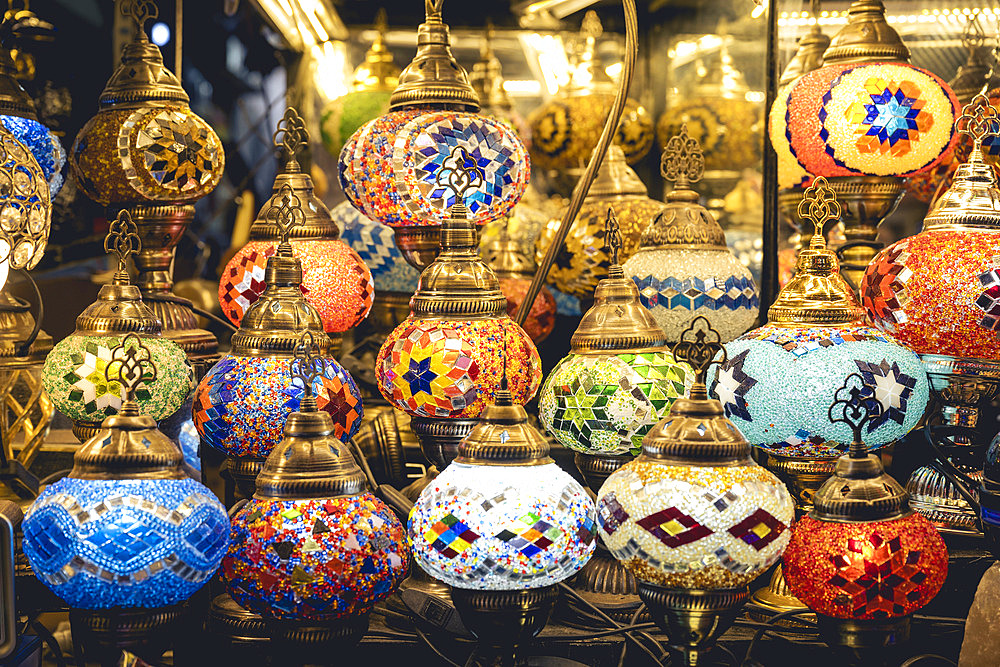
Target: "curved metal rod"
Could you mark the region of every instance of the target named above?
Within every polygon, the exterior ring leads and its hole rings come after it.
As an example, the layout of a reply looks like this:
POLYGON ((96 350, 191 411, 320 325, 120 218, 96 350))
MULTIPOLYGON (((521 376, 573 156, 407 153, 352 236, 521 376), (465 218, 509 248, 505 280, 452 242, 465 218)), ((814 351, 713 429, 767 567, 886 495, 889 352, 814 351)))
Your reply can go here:
POLYGON ((21 269, 16 269, 31 285, 36 297, 37 313, 34 318, 34 325, 31 332, 15 351, 15 356, 19 357, 28 356, 31 347, 35 341, 41 329, 44 312, 44 306, 43 299, 38 286, 27 270, 21 269))
MULTIPOLYGON (((935 459, 929 464, 939 472, 951 483, 976 514, 976 522, 978 529, 982 532, 981 508, 979 502, 973 495, 968 485, 974 486, 975 482, 963 473, 947 459, 947 457, 934 440, 932 431, 934 427, 924 426, 924 437, 935 453, 935 459)), ((944 430, 956 427, 943 427, 944 430)))
POLYGON ((561 248, 605 157, 623 114, 633 76, 638 48, 638 38, 637 19, 635 0, 622 0, 625 19, 625 52, 622 71, 618 89, 597 145, 591 157, 585 172, 573 192, 567 209, 516 313, 515 320, 519 326, 523 326, 558 252, 561 248))

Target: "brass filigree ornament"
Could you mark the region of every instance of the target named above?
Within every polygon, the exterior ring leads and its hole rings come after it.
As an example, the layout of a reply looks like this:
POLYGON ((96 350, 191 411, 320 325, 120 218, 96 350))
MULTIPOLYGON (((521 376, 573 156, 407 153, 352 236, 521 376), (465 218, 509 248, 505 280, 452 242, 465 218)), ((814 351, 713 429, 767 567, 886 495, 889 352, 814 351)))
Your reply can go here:
POLYGON ((40 262, 49 237, 51 222, 51 206, 49 186, 39 165, 27 147, 5 128, 0 125, 0 289, 6 281, 9 269, 32 269, 40 262))

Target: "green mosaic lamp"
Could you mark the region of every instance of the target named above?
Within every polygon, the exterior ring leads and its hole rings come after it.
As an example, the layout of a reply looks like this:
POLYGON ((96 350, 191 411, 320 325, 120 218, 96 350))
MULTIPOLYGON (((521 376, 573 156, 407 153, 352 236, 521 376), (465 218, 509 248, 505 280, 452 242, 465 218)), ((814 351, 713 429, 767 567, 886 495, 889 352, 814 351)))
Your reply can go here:
POLYGON ((53 347, 42 366, 42 381, 57 410, 73 420, 73 433, 82 443, 97 434, 104 418, 117 414, 126 398, 126 388, 105 376, 105 369, 112 357, 112 352, 128 334, 137 334, 152 355, 158 374, 136 390, 135 397, 140 411, 159 421, 172 415, 182 408, 193 387, 192 369, 182 348, 176 343, 162 336, 162 324, 143 302, 138 287, 130 283, 126 260, 141 249, 138 231, 127 210, 122 210, 112 224, 105 241, 105 251, 118 257, 119 267, 111 282, 102 287, 96 300, 77 317, 75 331, 53 347))

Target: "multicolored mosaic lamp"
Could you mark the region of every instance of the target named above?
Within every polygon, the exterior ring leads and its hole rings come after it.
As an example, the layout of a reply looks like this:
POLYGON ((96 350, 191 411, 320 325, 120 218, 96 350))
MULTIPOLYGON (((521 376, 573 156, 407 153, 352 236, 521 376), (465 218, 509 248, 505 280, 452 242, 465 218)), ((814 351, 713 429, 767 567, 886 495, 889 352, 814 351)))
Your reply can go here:
POLYGON ((303 219, 291 229, 289 241, 293 252, 302 265, 302 289, 306 299, 320 314, 324 329, 334 342, 334 350, 339 349, 344 332, 356 326, 367 317, 374 300, 374 284, 369 268, 355 250, 339 237, 340 232, 328 209, 316 195, 311 177, 301 169, 296 157, 309 143, 309 134, 302 119, 294 108, 288 107, 273 136, 276 149, 284 153, 286 163, 275 178, 272 197, 264 204, 250 229, 250 241, 234 255, 222 272, 219 287, 219 301, 223 311, 234 324, 239 325, 243 316, 266 289, 265 275, 268 258, 275 254, 282 233, 269 214, 285 187, 290 188, 294 196, 303 202, 303 219))
POLYGON ((908 640, 911 615, 925 606, 938 593, 946 577, 949 556, 943 540, 931 523, 910 509, 908 493, 885 471, 878 457, 868 453, 862 431, 885 411, 885 405, 873 399, 863 375, 852 373, 834 395, 834 401, 829 410, 829 421, 842 423, 854 432, 849 452, 838 459, 834 475, 818 490, 812 511, 796 523, 783 558, 783 573, 792 592, 816 612, 820 637, 832 647, 844 646, 865 657, 865 661, 877 660, 879 651, 908 640))
POLYGON ((331 415, 337 439, 347 442, 360 427, 363 411, 360 392, 350 374, 330 356, 331 340, 325 333, 321 316, 302 293, 303 264, 293 253, 290 240, 294 227, 308 219, 301 200, 286 182, 272 199, 264 219, 279 230, 281 240, 274 254, 268 257, 263 278, 266 288, 244 315, 237 333, 233 335, 231 349, 202 379, 194 394, 194 423, 203 442, 227 454, 227 472, 234 480, 237 492, 244 498, 253 493, 253 483, 266 458, 281 439, 287 416, 298 408, 306 387, 295 382, 289 371, 293 352, 303 331, 312 332, 326 361, 323 374, 315 378, 312 389, 320 408, 331 415))
MULTIPOLYGON (((589 304, 599 281, 608 275, 611 259, 606 250, 605 225, 608 208, 613 207, 620 222, 619 230, 622 237, 620 259, 625 262, 640 248, 642 235, 651 220, 665 208, 664 204, 649 197, 647 188, 626 162, 624 154, 618 146, 611 145, 594 181, 548 274, 547 280, 561 292, 580 299, 583 304, 589 304)), ((553 238, 564 211, 547 224, 535 242, 535 261, 540 264, 553 238)))
POLYGON ((850 445, 851 432, 846 426, 830 421, 824 406, 830 386, 838 386, 851 372, 863 375, 869 395, 885 409, 866 425, 862 440, 871 451, 901 439, 922 419, 929 397, 929 381, 918 356, 888 334, 864 323, 864 311, 840 273, 836 254, 828 249, 821 232, 824 225, 839 218, 841 210, 836 196, 824 177, 817 177, 800 203, 799 214, 816 228, 808 250, 800 251, 795 277, 783 288, 768 313, 768 323, 726 344, 727 360, 718 368, 712 390, 724 406, 727 415, 753 445, 763 448, 768 456, 767 464, 785 478, 801 506, 808 508, 814 491, 833 472, 834 462, 850 445))
POLYGON ((464 624, 479 639, 479 646, 467 664, 515 664, 519 661, 491 660, 489 654, 512 657, 544 627, 559 593, 556 584, 572 576, 584 566, 594 550, 596 518, 593 502, 583 488, 552 461, 546 438, 528 423, 527 414, 502 383, 493 404, 484 409, 476 426, 460 444, 457 457, 421 492, 410 515, 408 531, 416 563, 431 576, 453 587, 451 596, 464 624))
POLYGON ((332 156, 338 157, 346 142, 356 130, 369 121, 388 112, 392 92, 399 83, 400 69, 394 64, 392 55, 385 42, 388 25, 385 9, 379 9, 374 26, 376 37, 367 51, 363 62, 355 69, 349 92, 327 103, 322 110, 320 125, 322 143, 332 156))
MULTIPOLYGON (((997 110, 984 95, 977 95, 964 109, 956 128, 972 140, 973 148, 968 162, 959 166, 947 191, 940 197, 925 218, 922 232, 884 248, 868 266, 861 284, 862 301, 869 318, 880 329, 890 332, 920 355, 935 390, 941 420, 945 425, 976 427, 980 410, 1000 389, 1000 266, 997 262, 996 244, 1000 241, 1000 191, 994 171, 984 160, 983 145, 988 138, 995 139, 1000 129, 997 110), (973 393, 966 389, 971 385, 978 389, 973 393)), ((913 492, 913 508, 940 526, 976 532, 976 512, 964 502, 925 502, 913 492)), ((964 446, 950 453, 965 471, 980 471, 985 442, 974 447, 964 446)), ((937 483, 954 488, 934 470, 937 483)), ((932 472, 919 469, 915 475, 932 472)))
POLYGON ((598 492, 598 518, 602 540, 638 581, 638 593, 656 622, 667 635, 671 648, 684 654, 683 664, 694 665, 734 620, 749 595, 749 584, 778 560, 789 541, 789 528, 794 517, 794 503, 781 481, 750 458, 750 445, 724 413, 723 405, 708 396, 705 383, 707 370, 717 356, 726 359, 719 336, 700 315, 674 347, 674 356, 695 368, 695 380, 689 397, 675 400, 668 415, 644 436, 642 454, 610 475, 598 492))
POLYGON ((442 22, 441 9, 444 0, 425 0, 426 20, 418 29, 418 53, 404 70, 391 97, 389 113, 367 123, 351 136, 341 153, 339 163, 341 184, 348 198, 365 216, 394 228, 397 245, 409 262, 421 270, 430 264, 438 249, 438 232, 452 205, 463 203, 476 225, 506 216, 524 193, 530 174, 527 152, 518 135, 503 122, 476 113, 480 105, 466 73, 451 55, 448 27, 442 22), (451 168, 446 164, 454 148, 460 146, 481 164, 482 176, 473 187, 467 188, 462 201, 446 181, 451 168))
POLYGON ((304 388, 299 408, 288 415, 282 440, 273 448, 256 480, 256 494, 233 518, 229 551, 222 563, 222 577, 231 596, 240 606, 262 615, 278 654, 295 662, 308 655, 314 657, 336 646, 357 642, 367 629, 373 605, 394 593, 407 574, 410 554, 404 527, 396 516, 372 491, 330 414, 319 407, 313 391, 330 372, 311 331, 303 333, 288 371, 294 378, 293 383, 304 388))
POLYGON ((99 430, 76 451, 70 475, 46 487, 27 512, 23 525, 23 548, 36 576, 71 607, 70 616, 74 631, 103 644, 126 646, 151 642, 180 616, 182 603, 204 585, 216 572, 228 544, 229 521, 224 507, 206 486, 188 477, 182 468, 183 455, 177 446, 156 428, 155 418, 143 412, 138 396, 142 385, 155 392, 155 382, 167 369, 157 364, 158 352, 148 342, 162 340, 130 333, 113 346, 100 372, 104 383, 121 388, 124 398, 118 413, 104 419, 99 430))
POLYGON ((845 265, 842 270, 853 286, 857 286, 865 267, 880 247, 877 241, 878 224, 893 210, 903 191, 903 179, 932 169, 947 156, 954 144, 952 126, 960 108, 950 87, 933 73, 908 64, 910 53, 895 30, 887 24, 881 0, 855 0, 848 8, 848 23, 834 36, 823 58, 823 66, 802 76, 787 92, 786 130, 791 151, 807 173, 828 178, 844 208, 845 235, 848 243, 857 243, 844 251, 845 265))
POLYGON ((680 132, 668 142, 661 159, 661 173, 666 179, 675 181, 675 188, 666 196, 666 206, 650 223, 642 235, 641 246, 623 265, 624 274, 636 283, 642 305, 649 310, 663 331, 667 342, 677 342, 681 334, 698 315, 706 317, 725 342, 747 331, 755 320, 759 309, 759 297, 756 285, 748 269, 742 265, 727 246, 724 232, 710 212, 698 203, 698 194, 689 186, 701 180, 706 165, 697 139, 690 137, 685 123, 680 132))
MULTIPOLYGON (((457 203, 440 229, 440 254, 421 275, 419 286, 410 304, 410 316, 388 336, 376 359, 375 369, 380 391, 389 403, 411 415, 411 427, 419 439, 424 455, 441 470, 456 456, 459 442, 470 432, 482 410, 494 402, 502 379, 507 381, 516 402, 523 405, 535 395, 541 379, 540 362, 533 340, 506 313, 507 302, 496 276, 478 255, 475 228, 465 204, 457 203), (511 369, 509 377, 503 378, 501 369, 508 361, 511 369)), ((486 176, 478 162, 461 146, 456 146, 446 161, 450 189, 464 194, 486 176)))
POLYGON ((222 143, 212 128, 190 108, 189 98, 177 77, 164 66, 161 51, 146 37, 145 26, 159 12, 152 1, 121 2, 121 11, 134 22, 135 38, 123 48, 121 62, 101 92, 98 111, 77 134, 68 159, 77 182, 88 197, 109 208, 109 218, 125 207, 138 226, 143 249, 134 257, 139 274, 136 282, 147 304, 164 326, 164 336, 179 343, 192 361, 199 379, 218 358, 218 342, 213 334, 201 328, 190 302, 171 293, 173 281, 172 269, 175 247, 194 217, 194 203, 212 192, 221 180, 225 159, 222 143))
POLYGON ((135 398, 141 412, 161 421, 181 410, 190 394, 194 383, 192 369, 184 352, 179 345, 161 334, 161 323, 144 303, 138 288, 130 283, 126 261, 141 249, 137 227, 125 209, 112 224, 104 245, 106 252, 117 255, 119 266, 111 283, 102 286, 97 300, 78 315, 74 332, 56 344, 46 358, 42 371, 43 386, 58 410, 73 421, 73 433, 83 443, 99 432, 103 420, 118 413, 126 399, 126 386, 107 379, 106 368, 112 360, 112 352, 130 332, 139 335, 144 346, 150 350, 158 373, 136 389, 135 398))

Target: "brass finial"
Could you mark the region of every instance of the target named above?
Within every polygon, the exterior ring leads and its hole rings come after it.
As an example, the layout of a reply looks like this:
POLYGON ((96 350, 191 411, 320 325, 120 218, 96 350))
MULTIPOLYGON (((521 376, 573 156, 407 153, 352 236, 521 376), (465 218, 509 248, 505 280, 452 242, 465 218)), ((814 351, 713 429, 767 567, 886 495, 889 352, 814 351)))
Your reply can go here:
POLYGON ((805 191, 797 209, 798 216, 802 219, 811 221, 814 226, 814 232, 809 247, 814 250, 827 248, 823 229, 828 221, 839 219, 843 210, 837 200, 835 191, 830 187, 825 177, 819 176, 814 181, 805 191))
POLYGON ((588 10, 585 15, 581 25, 580 33, 589 40, 597 40, 603 35, 603 26, 595 10, 588 10))
POLYGON ((442 22, 442 11, 444 0, 425 0, 425 22, 429 23, 434 22, 442 22))
POLYGON ((834 400, 828 411, 828 416, 831 423, 843 423, 852 429, 853 438, 849 452, 850 458, 855 459, 863 458, 868 454, 862 439, 863 427, 882 413, 882 404, 873 398, 871 389, 866 385, 862 376, 857 373, 851 373, 845 380, 844 384, 834 392, 834 400))
POLYGON ((276 255, 287 257, 292 256, 292 249, 289 240, 292 228, 305 220, 305 215, 301 207, 301 200, 296 195, 290 185, 286 184, 280 188, 277 197, 272 199, 272 203, 265 214, 264 219, 278 228, 280 241, 276 255))
POLYGON ((683 123, 679 134, 669 138, 661 158, 661 173, 665 179, 675 182, 675 190, 689 189, 690 185, 696 183, 702 179, 704 172, 705 165, 703 153, 699 141, 688 134, 687 124, 683 123))
POLYGON ((303 383, 303 397, 300 404, 299 412, 314 412, 318 410, 317 400, 312 389, 316 378, 323 376, 326 369, 326 362, 312 332, 307 330, 302 333, 293 353, 294 358, 290 367, 291 375, 303 383))
POLYGON ((113 284, 120 285, 130 285, 127 263, 129 257, 141 251, 141 240, 138 234, 138 229, 127 210, 122 209, 115 220, 111 224, 104 241, 104 249, 106 253, 117 255, 119 263, 119 267, 113 278, 113 284))
POLYGON ((482 169, 463 146, 456 146, 444 161, 436 176, 435 182, 438 187, 452 190, 455 195, 455 202, 450 208, 450 214, 452 218, 468 218, 468 209, 464 204, 466 192, 481 186, 485 181, 485 175, 482 169))
POLYGON ((155 2, 151 0, 122 0, 120 10, 123 16, 132 19, 133 22, 141 39, 146 39, 145 30, 145 25, 148 21, 158 19, 158 8, 155 2))
POLYGON ((622 245, 622 237, 620 231, 620 225, 613 208, 609 206, 605 226, 605 240, 608 253, 610 257, 612 266, 619 266, 619 256, 622 245))
POLYGON ((154 382, 157 378, 157 369, 152 357, 150 349, 143 344, 141 338, 134 333, 129 333, 122 340, 111 352, 111 359, 104 368, 104 376, 108 383, 118 383, 125 391, 125 403, 134 403, 137 389, 140 384, 154 382))
POLYGON ((388 30, 387 14, 384 8, 380 8, 376 16, 374 27, 376 35, 365 55, 363 62, 358 65, 354 72, 352 86, 352 91, 378 91, 391 93, 399 83, 400 69, 394 65, 392 54, 386 46, 386 37, 388 30))
POLYGON ((673 357, 680 362, 685 362, 695 370, 695 379, 691 397, 703 399, 707 397, 695 397, 695 388, 699 388, 701 393, 706 393, 706 378, 709 367, 713 364, 724 364, 727 359, 727 353, 721 342, 721 338, 719 334, 711 325, 710 321, 704 316, 697 316, 691 324, 681 335, 680 340, 673 346, 673 357), (715 359, 722 352, 721 358, 715 359))
POLYGON ((272 137, 273 142, 276 149, 286 154, 286 171, 290 167, 297 171, 297 154, 309 143, 309 133, 302 118, 294 107, 288 106, 282 118, 278 123, 272 137))
POLYGON ((973 150, 968 161, 983 161, 983 156, 981 150, 982 143, 988 136, 997 137, 1000 133, 1000 122, 998 122, 998 110, 990 102, 989 98, 985 94, 979 93, 970 102, 963 107, 962 113, 956 121, 955 125, 956 131, 969 137, 973 140, 973 150))
POLYGON ((970 15, 963 31, 962 40, 962 45, 971 53, 983 47, 986 42, 986 34, 979 20, 979 14, 975 13, 970 15))

